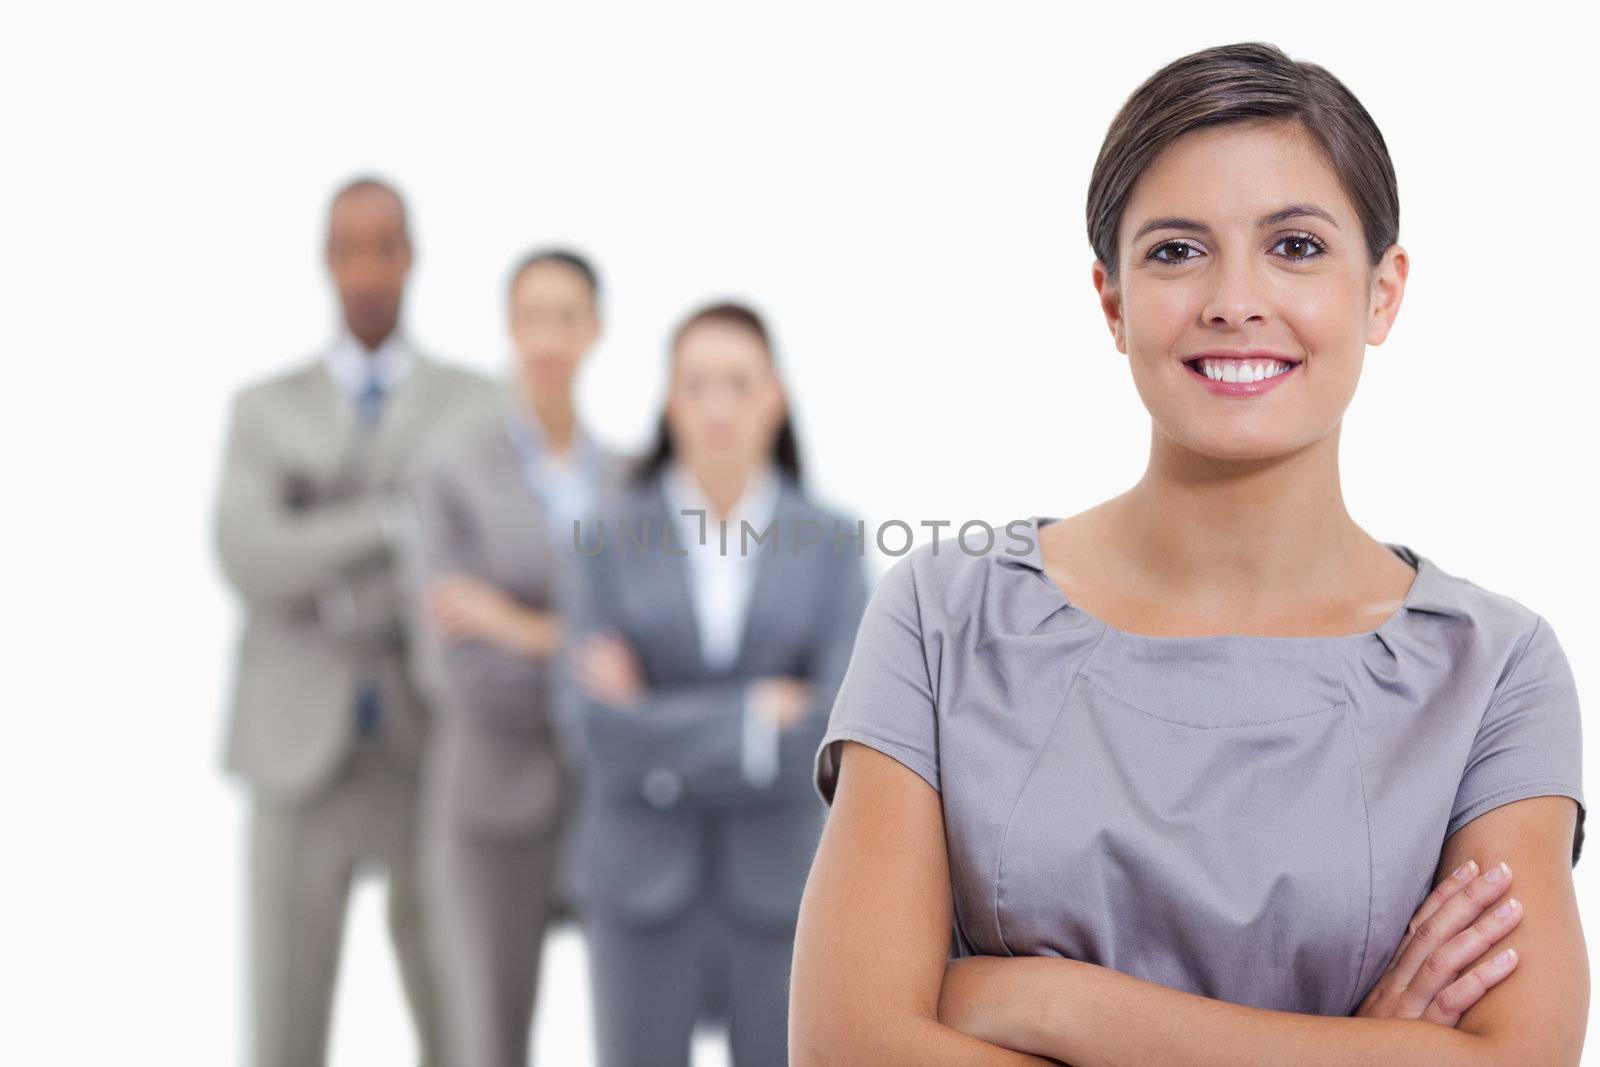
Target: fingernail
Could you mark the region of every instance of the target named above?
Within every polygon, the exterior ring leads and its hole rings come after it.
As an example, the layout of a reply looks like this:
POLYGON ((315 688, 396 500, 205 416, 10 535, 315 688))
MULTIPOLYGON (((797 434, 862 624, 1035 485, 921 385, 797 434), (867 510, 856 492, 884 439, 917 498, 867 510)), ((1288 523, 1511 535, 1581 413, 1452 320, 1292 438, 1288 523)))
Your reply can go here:
POLYGON ((1493 883, 1500 881, 1509 871, 1509 869, 1504 861, 1502 861, 1484 875, 1486 881, 1493 883))
POLYGON ((1506 917, 1512 914, 1519 906, 1518 902, 1514 897, 1509 899, 1495 910, 1495 914, 1500 917, 1506 917))
POLYGON ((1465 879, 1471 876, 1475 863, 1473 860, 1469 860, 1462 864, 1454 871, 1452 876, 1457 879, 1465 879))
POLYGON ((1495 965, 1499 967, 1507 967, 1515 958, 1516 954, 1514 949, 1508 948, 1497 955, 1494 959, 1495 965))

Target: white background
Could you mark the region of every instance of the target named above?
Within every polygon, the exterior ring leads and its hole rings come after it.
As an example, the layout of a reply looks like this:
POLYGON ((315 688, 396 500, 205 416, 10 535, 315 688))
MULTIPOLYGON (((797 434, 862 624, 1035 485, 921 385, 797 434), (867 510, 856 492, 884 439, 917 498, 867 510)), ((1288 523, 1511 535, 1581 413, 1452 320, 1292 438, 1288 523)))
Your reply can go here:
MULTIPOLYGON (((1344 429, 1343 490, 1356 521, 1546 615, 1568 649, 1591 720, 1600 703, 1593 478, 1596 371, 1593 27, 1572 24, 1567 5, 1440 9, 1397 5, 913 5, 347 5, 279 3, 249 7, 218 4, 8 5, 0 19, 0 339, 3 343, 6 611, 3 946, 8 1063, 236 1063, 244 1026, 242 793, 217 770, 235 610, 212 559, 206 525, 227 398, 240 384, 305 357, 332 332, 335 308, 318 257, 327 194, 358 169, 390 174, 410 196, 419 255, 406 320, 422 345, 491 371, 504 366, 501 283, 514 256, 537 242, 571 240, 594 256, 607 286, 608 329, 582 384, 583 411, 618 446, 642 445, 660 399, 666 330, 690 306, 713 294, 748 297, 771 314, 815 487, 874 523, 896 516, 991 520, 1075 512, 1129 487, 1145 464, 1149 421, 1094 302, 1083 216, 1089 166, 1125 94, 1167 60, 1208 45, 1258 38, 1328 67, 1359 95, 1385 133, 1399 176, 1411 279, 1397 327, 1368 363, 1344 429)), ((367 882, 355 900, 336 1011, 333 1058, 340 1066, 408 1063, 412 1044, 383 929, 380 887, 367 882)), ((583 1063, 590 1049, 581 946, 571 937, 553 943, 537 1044, 549 1063, 583 1063)), ((1593 858, 1576 871, 1588 924, 1600 923, 1593 858)), ((699 1063, 723 1062, 708 1038, 699 1063)))

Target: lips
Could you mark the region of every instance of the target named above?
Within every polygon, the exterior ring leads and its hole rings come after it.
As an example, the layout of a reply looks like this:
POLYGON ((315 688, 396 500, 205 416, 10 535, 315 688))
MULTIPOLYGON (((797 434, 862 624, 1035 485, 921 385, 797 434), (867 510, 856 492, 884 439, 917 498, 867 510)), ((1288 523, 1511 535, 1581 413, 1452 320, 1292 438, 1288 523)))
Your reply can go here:
POLYGON ((1223 396, 1250 397, 1262 395, 1293 376, 1299 365, 1299 360, 1268 353, 1243 355, 1205 353, 1184 361, 1184 365, 1197 380, 1214 394, 1223 396))

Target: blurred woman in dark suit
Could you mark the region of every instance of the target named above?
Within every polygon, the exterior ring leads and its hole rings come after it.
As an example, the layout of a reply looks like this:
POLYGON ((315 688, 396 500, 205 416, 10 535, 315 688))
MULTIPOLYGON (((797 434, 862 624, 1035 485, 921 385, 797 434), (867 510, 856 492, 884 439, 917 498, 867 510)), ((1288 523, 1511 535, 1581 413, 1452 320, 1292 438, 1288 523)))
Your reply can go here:
POLYGON ((550 666, 563 637, 563 558, 571 555, 574 521, 591 506, 595 493, 620 481, 626 464, 587 435, 574 414, 573 387, 578 368, 599 335, 598 284, 592 266, 572 252, 548 249, 529 256, 514 270, 509 286, 509 325, 517 359, 498 419, 427 465, 414 488, 418 524, 413 573, 416 665, 436 711, 424 768, 422 852, 434 961, 452 1067, 525 1067, 545 929, 562 904, 557 883, 570 808, 568 778, 548 705, 550 666))
POLYGON ((802 487, 799 455, 767 330, 759 315, 742 305, 723 303, 691 313, 672 337, 670 392, 655 445, 625 490, 607 499, 584 526, 576 558, 566 716, 587 760, 577 845, 602 1067, 686 1064, 696 1018, 725 1017, 738 1067, 786 1063, 787 984, 799 899, 824 818, 810 770, 867 596, 861 523, 818 505, 802 487))

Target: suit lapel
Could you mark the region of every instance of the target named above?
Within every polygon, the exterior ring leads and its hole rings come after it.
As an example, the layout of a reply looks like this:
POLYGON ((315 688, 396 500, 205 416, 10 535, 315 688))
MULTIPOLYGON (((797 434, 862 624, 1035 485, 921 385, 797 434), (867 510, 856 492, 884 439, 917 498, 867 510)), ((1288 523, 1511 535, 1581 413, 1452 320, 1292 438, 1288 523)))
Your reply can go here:
POLYGON ((378 422, 366 444, 374 465, 381 474, 391 474, 410 453, 408 445, 419 431, 426 431, 429 411, 436 405, 439 394, 435 381, 437 369, 431 360, 420 354, 415 355, 413 365, 386 399, 378 422))
POLYGON ((314 457, 322 478, 331 486, 355 485, 361 478, 362 440, 351 403, 330 374, 324 358, 318 357, 306 368, 301 396, 300 415, 309 421, 314 438, 301 437, 298 444, 310 457, 314 457))
POLYGON ((677 639, 686 661, 694 664, 693 674, 703 674, 707 669, 693 600, 692 577, 688 556, 682 552, 688 547, 678 542, 675 524, 676 518, 659 474, 652 479, 648 506, 643 512, 651 540, 649 550, 636 554, 647 574, 644 580, 660 590, 673 620, 672 632, 681 636, 677 639), (673 541, 657 545, 656 538, 671 535, 673 541))
MULTIPOLYGON (((734 668, 742 673, 752 673, 756 665, 754 658, 764 645, 772 614, 784 610, 786 598, 783 579, 785 538, 793 536, 791 483, 786 475, 780 475, 780 484, 771 522, 773 534, 758 547, 751 541, 748 548, 753 555, 751 562, 755 569, 734 668)), ((738 543, 736 530, 729 528, 730 551, 737 551, 738 543)))

